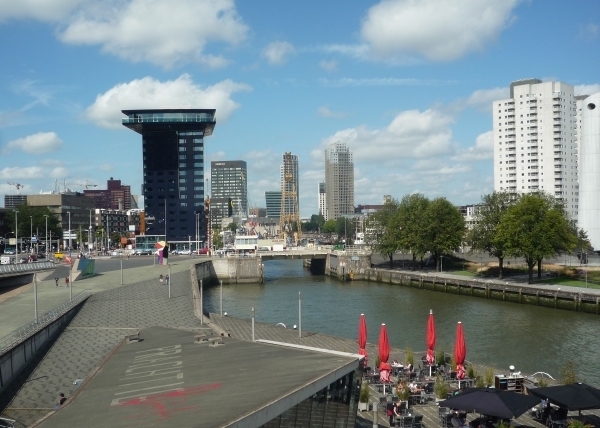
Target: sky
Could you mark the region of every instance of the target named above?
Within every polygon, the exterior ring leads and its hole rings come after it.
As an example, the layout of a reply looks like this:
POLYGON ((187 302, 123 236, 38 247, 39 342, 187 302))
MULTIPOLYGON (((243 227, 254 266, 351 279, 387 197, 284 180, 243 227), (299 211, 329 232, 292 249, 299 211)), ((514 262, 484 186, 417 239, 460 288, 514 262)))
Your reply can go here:
POLYGON ((159 108, 215 108, 217 123, 213 135, 205 139, 205 169, 215 160, 246 160, 250 207, 266 207, 264 191, 279 189, 279 169, 284 151, 299 155, 301 217, 318 213, 318 183, 324 180, 324 150, 336 141, 346 143, 353 153, 355 166, 355 204, 381 204, 385 194, 398 198, 417 192, 432 198, 443 196, 456 205, 474 204, 493 189, 492 100, 508 98, 510 81, 531 78, 562 81, 574 85, 576 94, 600 93, 600 4, 595 0, 554 1, 542 0, 361 0, 243 1, 219 0, 0 0, 0 195, 17 193, 17 182, 21 195, 55 191, 55 183, 79 191, 95 183, 102 190, 110 176, 132 186, 132 194, 139 194, 142 182, 142 136, 121 126, 122 109, 159 108))

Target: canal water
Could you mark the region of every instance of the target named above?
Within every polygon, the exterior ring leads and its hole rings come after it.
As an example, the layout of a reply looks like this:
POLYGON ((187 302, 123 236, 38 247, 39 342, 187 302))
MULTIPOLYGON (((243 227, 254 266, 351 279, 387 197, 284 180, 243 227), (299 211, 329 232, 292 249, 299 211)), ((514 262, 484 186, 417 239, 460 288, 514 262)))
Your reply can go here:
MULTIPOLYGON (((426 351, 426 326, 430 308, 434 312, 437 336, 436 348, 452 353, 458 320, 463 323, 467 350, 467 360, 509 371, 509 366, 514 365, 516 370, 530 374, 540 371, 546 372, 555 378, 560 378, 560 368, 569 360, 574 360, 578 380, 600 387, 600 318, 596 315, 488 300, 363 281, 343 282, 324 276, 315 276, 302 267, 302 261, 269 261, 265 263, 265 284, 224 285, 223 290, 223 310, 233 317, 249 319, 254 306, 257 321, 272 324, 283 323, 289 328, 298 323, 298 292, 302 297, 302 329, 357 340, 358 322, 361 313, 365 314, 368 330, 367 342, 377 344, 381 323, 386 323, 391 347, 400 348, 412 347, 413 351, 426 351)), ((219 286, 205 289, 204 296, 204 309, 218 314, 220 307, 219 286)))

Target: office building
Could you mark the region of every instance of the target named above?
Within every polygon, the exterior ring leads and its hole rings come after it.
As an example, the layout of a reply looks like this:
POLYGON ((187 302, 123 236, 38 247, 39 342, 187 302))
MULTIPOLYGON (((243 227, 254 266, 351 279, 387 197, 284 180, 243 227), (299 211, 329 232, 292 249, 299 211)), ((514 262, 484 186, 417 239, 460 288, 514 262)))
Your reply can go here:
POLYGON ((543 82, 538 79, 527 79, 512 82, 510 86, 510 98, 493 102, 494 177, 494 190, 524 193, 543 191, 552 195, 563 202, 567 212, 572 219, 577 220, 579 201, 578 172, 578 125, 579 115, 573 86, 562 82, 543 82))
POLYGON ((130 186, 121 184, 121 180, 116 180, 111 177, 107 182, 107 187, 105 190, 87 189, 84 190, 84 195, 94 199, 96 208, 102 209, 121 210, 128 210, 132 209, 132 198, 130 186))
POLYGON ((245 161, 237 160, 233 161, 211 161, 211 223, 212 227, 220 227, 221 219, 235 215, 243 219, 247 217, 248 204, 247 189, 247 165, 245 161))
POLYGON ((150 235, 165 235, 168 242, 178 241, 188 242, 191 237, 201 241, 205 236, 204 200, 205 196, 204 182, 205 178, 204 165, 204 137, 212 135, 216 122, 214 109, 157 109, 155 110, 125 110, 121 111, 128 117, 123 119, 123 125, 142 135, 143 153, 143 192, 146 217, 146 233, 150 235))
POLYGON ((4 208, 11 209, 15 209, 27 201, 27 195, 4 195, 4 208))
POLYGON ((299 197, 299 160, 298 156, 290 153, 290 152, 283 153, 283 162, 280 168, 280 179, 282 194, 287 195, 284 202, 284 210, 287 215, 297 214, 295 205, 299 197))
POLYGON ((587 232, 591 244, 597 252, 600 247, 600 197, 600 92, 587 97, 582 97, 579 103, 581 111, 580 153, 579 170, 579 196, 580 200, 579 207, 579 217, 578 226, 587 232))
POLYGON ((266 205, 267 217, 272 218, 279 218, 281 210, 282 191, 266 191, 265 193, 266 205))
POLYGON ((249 216, 252 217, 256 218, 263 217, 267 217, 267 212, 266 208, 265 208, 254 207, 249 209, 249 216))
POLYGON ((326 203, 325 220, 331 219, 335 220, 345 214, 349 214, 354 212, 354 170, 353 157, 351 152, 345 143, 338 142, 329 146, 325 152, 325 172, 326 194, 326 203))
POLYGON ((321 182, 319 183, 318 184, 318 214, 325 216, 326 208, 326 184, 325 182, 321 182))

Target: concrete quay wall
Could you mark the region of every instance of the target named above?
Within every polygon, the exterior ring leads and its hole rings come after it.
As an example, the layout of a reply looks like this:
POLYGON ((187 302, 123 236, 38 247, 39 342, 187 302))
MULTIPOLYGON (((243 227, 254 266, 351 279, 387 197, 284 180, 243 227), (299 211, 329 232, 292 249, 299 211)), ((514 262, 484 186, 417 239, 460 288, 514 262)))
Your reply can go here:
POLYGON ((223 281, 224 284, 255 283, 262 283, 264 279, 264 267, 260 258, 231 258, 226 257, 222 258, 212 258, 212 267, 214 271, 214 275, 218 281, 223 281))
MULTIPOLYGON (((508 282, 491 279, 487 280, 437 276, 433 274, 428 274, 372 268, 354 274, 354 280, 364 280, 398 285, 413 288, 510 302, 524 304, 596 314, 600 314, 600 294, 571 287, 557 288, 553 286, 508 282)), ((327 274, 334 276, 328 270, 327 274)))

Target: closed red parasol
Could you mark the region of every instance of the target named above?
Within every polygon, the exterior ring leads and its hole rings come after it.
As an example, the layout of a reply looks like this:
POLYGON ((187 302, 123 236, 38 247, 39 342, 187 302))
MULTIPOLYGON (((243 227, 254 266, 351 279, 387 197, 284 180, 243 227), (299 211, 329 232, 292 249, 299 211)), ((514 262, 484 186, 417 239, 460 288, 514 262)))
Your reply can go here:
POLYGON ((427 363, 431 365, 435 363, 435 355, 434 351, 436 340, 436 336, 434 319, 432 309, 430 312, 427 327, 427 345, 428 349, 426 359, 427 363))
POLYGON ((390 382, 390 375, 391 367, 388 363, 390 349, 386 326, 385 324, 382 324, 380 332, 379 341, 379 352, 380 366, 379 364, 380 378, 381 382, 390 382))
POLYGON ((366 351, 367 335, 367 328, 365 318, 363 313, 360 316, 358 337, 359 351, 359 355, 364 355, 364 365, 366 368, 368 359, 368 355, 366 351))
POLYGON ((465 379, 465 372, 464 363, 466 355, 466 348, 463 330, 461 322, 458 322, 455 345, 454 354, 455 361, 457 365, 457 379, 465 379))

